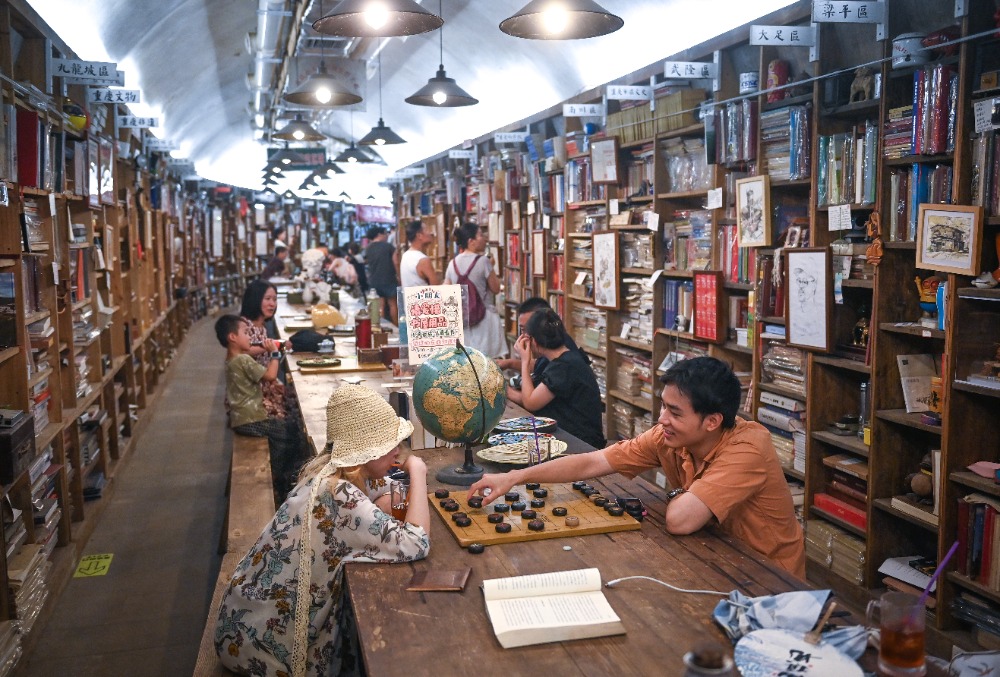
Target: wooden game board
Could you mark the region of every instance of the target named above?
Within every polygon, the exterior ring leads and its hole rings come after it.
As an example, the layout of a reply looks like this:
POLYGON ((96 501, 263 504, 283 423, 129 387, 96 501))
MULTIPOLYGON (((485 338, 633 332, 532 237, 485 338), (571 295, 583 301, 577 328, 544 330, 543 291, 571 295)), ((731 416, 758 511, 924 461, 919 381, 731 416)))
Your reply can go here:
MULTIPOLYGON (((465 500, 467 489, 459 488, 451 491, 450 495, 460 506, 459 510, 467 514, 472 520, 472 524, 464 528, 457 526, 452 518, 452 513, 445 511, 440 504, 442 499, 435 498, 433 492, 427 494, 432 507, 437 512, 462 547, 475 543, 490 545, 641 529, 639 522, 626 513, 618 517, 611 516, 601 507, 596 506, 580 492, 573 489, 570 483, 541 484, 549 491, 544 508, 535 509, 537 518, 545 522, 545 529, 538 532, 528 531, 527 520, 521 520, 520 513, 504 512, 504 521, 512 525, 511 532, 504 534, 496 532, 495 525, 487 522, 487 515, 493 514, 493 504, 503 502, 503 497, 478 509, 470 508, 465 500), (568 527, 564 524, 565 517, 552 516, 552 509, 559 506, 567 508, 567 515, 574 515, 580 518, 580 526, 568 527)), ((530 506, 531 492, 525 490, 524 484, 512 488, 521 494, 522 500, 530 506)))

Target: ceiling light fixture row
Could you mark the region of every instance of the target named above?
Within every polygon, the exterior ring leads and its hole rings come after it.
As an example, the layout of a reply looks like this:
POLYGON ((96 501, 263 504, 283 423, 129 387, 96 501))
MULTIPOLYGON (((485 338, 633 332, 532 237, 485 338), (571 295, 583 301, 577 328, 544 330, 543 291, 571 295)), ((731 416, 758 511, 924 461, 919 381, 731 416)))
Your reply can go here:
MULTIPOLYGON (((473 105, 479 103, 478 99, 474 98, 458 85, 454 79, 447 77, 443 63, 443 27, 439 32, 439 41, 440 63, 439 68, 435 76, 416 92, 404 100, 412 105, 446 107, 459 107, 473 105)), ((439 0, 439 12, 442 11, 443 0, 439 0)))
MULTIPOLYGON (((313 23, 313 29, 321 33, 343 37, 397 37, 415 35, 440 28, 444 24, 439 4, 439 16, 429 12, 412 0, 341 0, 329 14, 322 17, 313 23)), ((519 11, 499 24, 500 31, 512 36, 527 39, 557 40, 582 39, 606 35, 623 27, 623 20, 592 0, 532 0, 519 11)))
POLYGON ((389 127, 384 124, 382 113, 382 82, 381 49, 378 52, 378 75, 379 97, 379 117, 377 125, 367 134, 363 138, 358 141, 358 145, 390 145, 407 143, 389 127))

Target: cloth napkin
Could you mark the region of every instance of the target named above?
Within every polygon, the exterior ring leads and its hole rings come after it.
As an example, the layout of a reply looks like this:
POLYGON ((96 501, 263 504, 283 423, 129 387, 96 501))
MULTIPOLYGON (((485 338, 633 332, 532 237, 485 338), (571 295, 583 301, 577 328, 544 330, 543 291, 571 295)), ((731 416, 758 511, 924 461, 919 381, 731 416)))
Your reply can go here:
MULTIPOLYGON (((791 592, 753 598, 749 598, 737 591, 732 591, 728 599, 719 602, 713 613, 715 619, 734 643, 749 632, 760 629, 779 629, 804 634, 814 628, 830 595, 829 589, 791 592)), ((824 632, 821 641, 825 644, 831 644, 843 653, 856 660, 864 653, 867 641, 867 630, 862 626, 847 626, 824 632)))

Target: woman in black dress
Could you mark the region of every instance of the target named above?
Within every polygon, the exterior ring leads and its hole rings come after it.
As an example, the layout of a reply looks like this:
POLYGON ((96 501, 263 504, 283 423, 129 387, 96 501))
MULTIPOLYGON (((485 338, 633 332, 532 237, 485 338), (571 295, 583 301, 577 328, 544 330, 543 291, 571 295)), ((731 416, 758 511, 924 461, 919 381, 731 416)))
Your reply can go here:
POLYGON ((555 419, 560 428, 596 448, 603 448, 606 443, 602 427, 603 406, 597 381, 590 366, 578 351, 569 350, 566 345, 566 333, 562 320, 553 310, 537 310, 527 322, 524 333, 517 339, 516 347, 521 357, 521 390, 508 386, 508 398, 534 414, 555 419), (537 387, 531 377, 531 357, 546 357, 550 361, 541 374, 537 387))

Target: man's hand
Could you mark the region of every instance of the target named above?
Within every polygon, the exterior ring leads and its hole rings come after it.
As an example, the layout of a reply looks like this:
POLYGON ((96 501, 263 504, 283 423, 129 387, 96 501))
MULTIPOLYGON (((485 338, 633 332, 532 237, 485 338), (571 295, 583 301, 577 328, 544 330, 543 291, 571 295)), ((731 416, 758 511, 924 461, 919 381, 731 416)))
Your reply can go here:
POLYGON ((521 334, 515 342, 515 348, 519 353, 521 360, 521 365, 522 367, 531 361, 531 353, 530 344, 531 338, 526 334, 521 334))
POLYGON ((486 474, 477 482, 470 487, 467 495, 466 500, 476 495, 482 495, 484 498, 484 504, 489 504, 498 497, 502 497, 517 483, 516 471, 500 474, 486 474))

